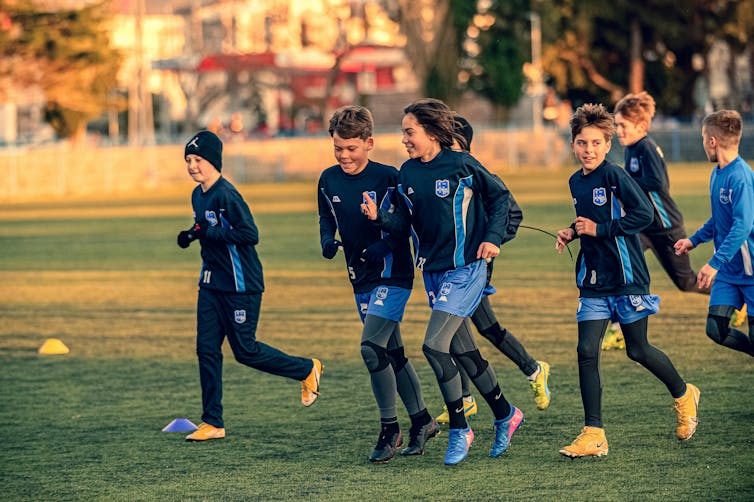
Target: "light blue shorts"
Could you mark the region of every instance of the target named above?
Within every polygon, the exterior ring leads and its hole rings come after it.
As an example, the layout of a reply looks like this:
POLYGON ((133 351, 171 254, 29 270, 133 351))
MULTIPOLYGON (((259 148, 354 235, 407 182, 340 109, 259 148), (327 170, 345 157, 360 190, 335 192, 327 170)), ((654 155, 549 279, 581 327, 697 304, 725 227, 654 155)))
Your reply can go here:
POLYGON ((628 295, 591 298, 583 297, 579 298, 579 305, 576 314, 577 322, 585 321, 611 319, 609 320, 623 324, 630 324, 659 311, 660 297, 656 295, 628 295))
POLYGON ((716 278, 713 283, 710 294, 709 306, 732 306, 739 310, 745 302, 749 308, 750 315, 754 314, 754 285, 740 285, 732 284, 727 282, 721 281, 716 278))
POLYGON ((424 272, 423 277, 430 308, 461 317, 470 317, 479 305, 487 283, 486 270, 487 265, 485 260, 480 259, 468 265, 443 272, 424 272))
POLYGON ((406 304, 411 294, 411 290, 394 286, 377 286, 369 293, 355 293, 355 298, 359 314, 363 323, 367 314, 391 320, 397 322, 401 322, 404 314, 406 304))

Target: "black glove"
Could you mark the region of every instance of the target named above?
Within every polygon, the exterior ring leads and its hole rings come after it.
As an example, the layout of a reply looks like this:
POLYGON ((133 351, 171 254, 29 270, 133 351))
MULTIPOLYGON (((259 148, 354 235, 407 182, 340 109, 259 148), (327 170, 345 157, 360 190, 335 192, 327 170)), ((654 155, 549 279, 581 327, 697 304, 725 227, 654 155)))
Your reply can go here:
POLYGON ((384 240, 379 240, 362 251, 361 258, 360 256, 361 261, 372 267, 379 265, 387 254, 388 255, 392 250, 384 240))
POLYGON ((207 230, 209 227, 209 222, 205 219, 201 219, 196 221, 194 227, 188 231, 193 233, 193 239, 202 239, 206 236, 207 230))
POLYGON ((332 259, 337 253, 338 249, 342 244, 339 240, 331 239, 323 244, 322 245, 322 256, 328 259, 332 259))
POLYGON ((184 249, 188 248, 190 244, 194 239, 193 234, 191 230, 182 231, 178 234, 177 238, 177 242, 178 246, 184 249))

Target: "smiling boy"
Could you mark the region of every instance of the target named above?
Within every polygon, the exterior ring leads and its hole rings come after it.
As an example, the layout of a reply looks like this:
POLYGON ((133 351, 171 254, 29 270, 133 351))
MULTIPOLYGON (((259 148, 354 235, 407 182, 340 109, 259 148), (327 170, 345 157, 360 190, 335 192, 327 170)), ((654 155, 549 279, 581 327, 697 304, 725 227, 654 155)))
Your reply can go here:
POLYGON ((572 151, 581 168, 568 179, 577 217, 570 227, 558 231, 556 248, 560 253, 570 241, 579 238, 581 247, 576 264, 576 281, 580 292, 577 312, 578 334, 577 349, 580 387, 585 416, 585 427, 571 444, 560 449, 560 453, 569 457, 600 456, 608 455, 608 446, 601 414, 602 384, 599 365, 601 339, 611 318, 619 322, 624 335, 628 357, 642 365, 663 382, 675 401, 677 423, 676 434, 679 440, 689 439, 696 430, 699 390, 682 379, 668 357, 647 341, 648 316, 659 311, 659 297, 649 294, 649 274, 637 234, 652 222, 652 209, 649 201, 639 187, 622 168, 606 160, 615 130, 613 117, 602 105, 586 104, 577 109, 571 119, 572 151))

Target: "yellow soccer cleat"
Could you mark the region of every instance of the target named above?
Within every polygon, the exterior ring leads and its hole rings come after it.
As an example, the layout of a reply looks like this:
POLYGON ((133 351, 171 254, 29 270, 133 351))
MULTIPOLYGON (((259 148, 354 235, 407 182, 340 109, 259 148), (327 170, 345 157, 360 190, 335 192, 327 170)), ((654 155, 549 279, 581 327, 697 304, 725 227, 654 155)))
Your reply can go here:
POLYGON ((626 348, 624 337, 619 325, 617 324, 612 324, 607 330, 602 342, 601 349, 605 351, 616 349, 617 350, 622 350, 626 348))
POLYGON ((548 384, 550 371, 550 367, 548 363, 541 361, 537 361, 540 370, 536 378, 530 382, 535 398, 535 402, 539 410, 544 410, 550 405, 550 392, 548 384))
POLYGON ((315 401, 319 395, 320 378, 323 371, 323 366, 319 359, 312 359, 313 367, 307 378, 301 381, 301 385, 302 389, 301 394, 301 401, 304 406, 311 406, 315 401))
POLYGON ((730 325, 733 327, 738 327, 742 326, 746 319, 747 315, 747 307, 745 303, 739 310, 735 310, 731 318, 730 325))
POLYGON ((204 441, 214 439, 221 439, 225 438, 225 429, 216 427, 210 424, 202 422, 198 425, 198 429, 184 438, 188 441, 204 441))
MULTIPOLYGON (((466 418, 471 418, 478 413, 478 409, 477 404, 473 396, 468 396, 463 398, 464 410, 464 414, 466 418)), ((446 405, 443 405, 443 411, 440 415, 435 418, 436 422, 441 424, 445 424, 449 423, 449 415, 448 410, 446 405)))
POLYGON ((464 414, 466 418, 471 418, 477 414, 478 410, 477 404, 473 396, 463 397, 464 410, 464 414))
POLYGON ((608 443, 605 435, 604 428, 591 427, 585 426, 575 440, 571 444, 560 449, 559 452, 564 455, 573 458, 589 456, 601 457, 608 455, 608 443))
POLYGON ((687 383, 687 389, 685 394, 679 398, 674 399, 674 406, 677 416, 677 422, 676 435, 679 440, 687 440, 691 438, 695 432, 698 424, 698 408, 700 397, 700 390, 693 384, 687 383))

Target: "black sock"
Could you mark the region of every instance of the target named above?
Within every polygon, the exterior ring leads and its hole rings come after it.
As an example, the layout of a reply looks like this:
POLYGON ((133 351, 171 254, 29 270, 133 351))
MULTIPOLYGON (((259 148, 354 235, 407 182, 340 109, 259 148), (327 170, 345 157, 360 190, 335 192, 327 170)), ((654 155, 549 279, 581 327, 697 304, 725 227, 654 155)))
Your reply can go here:
POLYGON ((464 407, 463 400, 462 398, 452 402, 446 403, 448 409, 449 417, 449 428, 454 429, 464 429, 468 426, 465 418, 464 411, 464 407), (456 411, 460 409, 460 412, 456 411))
POLYGON ((425 408, 414 415, 410 415, 412 425, 415 425, 420 427, 430 422, 432 419, 428 412, 429 411, 425 408))
POLYGON ((399 425, 397 419, 397 417, 392 417, 388 418, 381 418, 381 425, 383 429, 393 430, 397 430, 399 429, 399 425))
POLYGON ((511 405, 505 398, 498 384, 492 391, 486 394, 482 394, 489 405, 494 415, 496 420, 506 419, 510 415, 511 409, 511 405))

